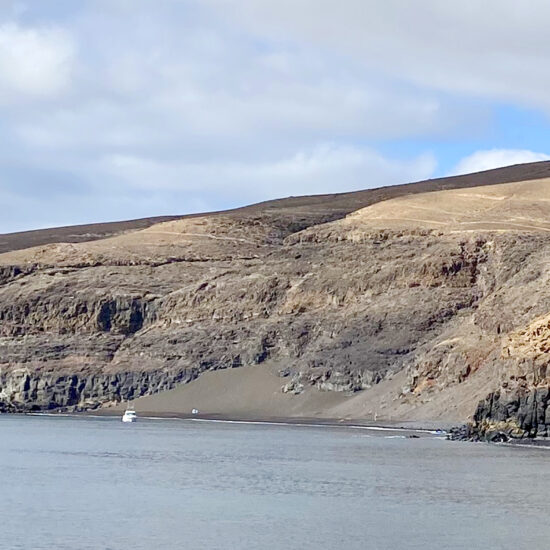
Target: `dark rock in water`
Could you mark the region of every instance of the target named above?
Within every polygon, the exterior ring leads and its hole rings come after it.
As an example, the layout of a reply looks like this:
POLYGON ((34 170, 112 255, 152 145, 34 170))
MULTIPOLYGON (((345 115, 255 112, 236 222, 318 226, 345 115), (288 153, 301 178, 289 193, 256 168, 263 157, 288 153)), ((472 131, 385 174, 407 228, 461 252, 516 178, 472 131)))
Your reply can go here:
POLYGON ((450 429, 447 435, 447 440, 460 441, 484 441, 496 443, 508 442, 510 438, 508 434, 503 431, 493 431, 489 430, 481 433, 477 430, 475 426, 471 424, 455 427, 450 429))
POLYGON ((473 431, 471 425, 466 424, 461 426, 453 427, 449 430, 446 436, 446 440, 461 441, 468 441, 477 440, 476 435, 473 431))
POLYGON ((487 432, 485 435, 485 439, 490 442, 497 443, 507 442, 509 439, 508 435, 503 432, 497 431, 495 432, 487 432))

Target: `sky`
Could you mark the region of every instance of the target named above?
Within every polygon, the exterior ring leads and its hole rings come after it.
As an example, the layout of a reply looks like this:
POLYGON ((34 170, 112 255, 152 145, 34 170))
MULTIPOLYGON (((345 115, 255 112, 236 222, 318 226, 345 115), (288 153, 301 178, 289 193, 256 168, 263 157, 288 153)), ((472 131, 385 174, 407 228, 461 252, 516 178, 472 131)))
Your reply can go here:
POLYGON ((550 41, 548 35, 550 4, 545 0, 463 0, 457 3, 434 0, 85 0, 0 0, 0 233, 55 226, 224 209, 278 197, 357 190, 550 158, 550 41))

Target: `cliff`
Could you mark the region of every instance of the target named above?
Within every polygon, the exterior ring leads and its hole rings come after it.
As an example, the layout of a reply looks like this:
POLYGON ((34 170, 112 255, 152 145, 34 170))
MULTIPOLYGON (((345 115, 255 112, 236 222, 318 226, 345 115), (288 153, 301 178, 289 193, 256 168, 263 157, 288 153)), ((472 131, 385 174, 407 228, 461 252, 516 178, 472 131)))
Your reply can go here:
POLYGON ((208 371, 254 366, 275 373, 281 399, 278 416, 312 391, 326 396, 338 392, 340 410, 352 418, 379 413, 379 417, 472 420, 479 433, 507 427, 508 433, 533 436, 547 434, 549 312, 550 182, 550 163, 543 162, 469 175, 338 195, 289 198, 225 212, 94 228, 71 228, 0 236, 0 393, 0 408, 5 411, 48 410, 87 410, 180 387, 208 371))

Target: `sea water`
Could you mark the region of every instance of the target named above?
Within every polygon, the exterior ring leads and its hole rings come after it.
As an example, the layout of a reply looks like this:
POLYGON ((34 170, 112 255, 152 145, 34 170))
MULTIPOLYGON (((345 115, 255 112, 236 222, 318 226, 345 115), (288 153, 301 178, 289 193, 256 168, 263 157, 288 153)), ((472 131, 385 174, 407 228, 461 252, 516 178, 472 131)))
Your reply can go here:
POLYGON ((136 424, 124 424, 115 418, 4 416, 0 416, 0 548, 12 550, 65 549, 69 550, 242 549, 423 549, 500 549, 529 550, 547 548, 550 542, 550 451, 543 449, 451 442, 436 437, 406 438, 402 433, 362 429, 141 419, 136 424))

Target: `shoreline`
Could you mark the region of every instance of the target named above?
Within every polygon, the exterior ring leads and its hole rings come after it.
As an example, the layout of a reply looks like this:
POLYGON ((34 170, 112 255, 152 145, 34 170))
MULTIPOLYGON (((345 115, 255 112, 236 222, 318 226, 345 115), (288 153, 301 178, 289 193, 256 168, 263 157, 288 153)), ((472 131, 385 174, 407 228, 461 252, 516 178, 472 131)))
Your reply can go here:
MULTIPOLYGON (((146 412, 137 418, 144 420, 166 420, 211 423, 276 426, 288 426, 310 428, 345 428, 369 431, 392 432, 401 432, 404 437, 422 437, 447 438, 449 426, 445 425, 415 421, 387 422, 382 421, 374 423, 363 421, 359 419, 344 419, 281 417, 264 417, 260 418, 242 417, 236 417, 224 415, 206 415, 172 414, 165 413, 161 414, 146 412)), ((40 417, 114 419, 120 416, 117 411, 104 411, 100 414, 93 414, 100 411, 88 412, 38 412, 16 413, 4 413, 0 416, 36 416, 40 417)), ((523 439, 518 441, 497 442, 481 441, 475 442, 506 447, 516 447, 546 449, 550 449, 550 440, 540 439, 527 440, 523 439)))
MULTIPOLYGON (((208 414, 198 415, 175 413, 160 413, 145 411, 137 417, 144 420, 175 420, 199 422, 225 423, 232 424, 316 427, 364 429, 374 431, 394 431, 426 434, 427 435, 446 435, 449 426, 433 422, 403 421, 399 422, 383 421, 376 422, 359 419, 320 418, 308 417, 277 417, 267 416, 259 417, 237 416, 217 414, 208 414)), ((17 413, 4 413, 13 415, 59 417, 88 418, 120 418, 120 411, 97 410, 99 411, 75 412, 39 412, 17 413)))

